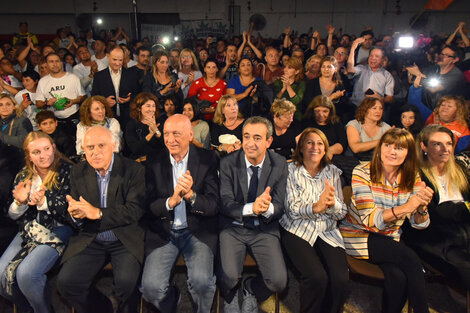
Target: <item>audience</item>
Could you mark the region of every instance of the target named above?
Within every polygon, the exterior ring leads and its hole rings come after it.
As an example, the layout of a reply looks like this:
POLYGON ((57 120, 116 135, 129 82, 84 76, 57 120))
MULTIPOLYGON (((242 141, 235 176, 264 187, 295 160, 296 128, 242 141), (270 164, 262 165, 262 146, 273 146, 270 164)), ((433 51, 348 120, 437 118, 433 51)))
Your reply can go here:
MULTIPOLYGON (((358 38, 328 24, 325 38, 316 29, 300 34, 288 27, 279 38, 255 37, 251 29, 231 38, 186 39, 152 47, 148 38, 132 41, 120 26, 108 34, 106 30, 82 32, 76 36, 68 26, 58 29, 56 41, 49 42, 28 32, 27 23, 22 23, 13 43, 2 43, 0 51, 0 164, 10 178, 2 179, 2 200, 13 188, 13 176, 24 164, 23 145, 29 131, 40 129, 35 136, 74 161, 79 161, 83 152, 83 134, 97 128, 103 142, 78 166, 88 181, 82 186, 75 185, 65 215, 79 232, 70 243, 59 280, 61 291, 79 312, 90 312, 89 304, 100 302, 93 310, 103 312, 111 303, 96 294, 89 283, 102 265, 89 257, 103 238, 111 239, 108 245, 135 259, 128 270, 113 263, 117 281, 113 306, 123 312, 134 309, 138 274, 143 266, 143 231, 137 223, 146 207, 140 199, 122 219, 107 202, 118 201, 117 208, 127 205, 125 200, 112 197, 85 199, 87 194, 107 189, 106 176, 112 192, 117 174, 127 175, 127 169, 139 172, 132 162, 122 171, 122 154, 140 162, 158 162, 181 142, 182 127, 174 130, 174 144, 164 145, 164 124, 179 118, 189 120, 189 161, 197 156, 200 148, 217 150, 218 158, 226 165, 243 154, 248 162, 262 161, 257 176, 248 168, 238 184, 224 188, 225 195, 230 188, 237 198, 255 175, 263 186, 258 192, 260 208, 267 212, 249 213, 250 201, 245 197, 236 203, 246 208, 235 214, 222 196, 222 214, 218 217, 204 215, 204 210, 189 210, 207 190, 193 192, 197 199, 180 194, 190 221, 185 228, 206 244, 209 260, 219 253, 223 255, 221 264, 230 266, 221 270, 217 264, 226 308, 239 312, 231 297, 236 295, 239 265, 237 256, 229 265, 234 242, 223 239, 218 252, 213 237, 204 235, 210 230, 192 222, 218 219, 226 234, 237 227, 250 234, 249 238, 279 236, 274 229, 280 216, 286 254, 299 271, 303 288, 300 297, 301 312, 338 312, 345 298, 344 248, 351 254, 351 228, 364 245, 368 260, 381 266, 386 276, 383 311, 398 312, 407 296, 416 312, 427 312, 423 301, 422 276, 417 274, 417 256, 398 242, 405 214, 411 222, 404 223, 405 238, 422 259, 430 255, 457 269, 457 277, 467 289, 468 260, 462 249, 468 243, 457 234, 465 233, 467 181, 467 169, 456 165, 453 154, 469 163, 470 140, 468 104, 469 51, 470 41, 465 31, 465 23, 461 22, 449 38, 420 36, 411 53, 393 50, 397 37, 384 33, 375 38, 372 28, 365 29, 358 38), (295 218, 296 201, 282 209, 278 202, 291 200, 280 196, 281 188, 274 184, 266 184, 265 169, 280 157, 273 150, 290 160, 295 149, 293 161, 289 166, 289 180, 302 170, 309 174, 301 176, 321 185, 311 194, 312 210, 305 218, 295 218), (343 215, 341 185, 350 185, 354 167, 353 204, 343 226, 344 246, 334 224, 343 215), (256 136, 265 120, 257 117, 244 126, 245 118, 258 115, 267 117, 272 114, 272 134, 256 136), (375 190, 368 195, 378 213, 365 213, 371 207, 363 208, 364 184, 375 190), (313 255, 301 257, 299 251, 310 251, 321 258, 314 270, 303 267, 313 255), (389 206, 375 188, 390 189, 398 195, 389 206), (97 151, 104 147, 110 164, 104 171, 97 163, 97 151), (413 162, 410 135, 417 138, 421 164, 413 162), (75 276, 76 269, 94 262, 89 275, 75 276), (391 263, 386 256, 394 251, 408 263, 391 263), (458 183, 449 191, 442 189, 450 181, 458 183), (425 188, 414 175, 418 175, 432 188, 425 188), (427 230, 414 231, 411 226, 425 227, 431 221, 427 230), (94 169, 103 173, 97 185, 94 169), (307 128, 299 144, 295 143, 300 133, 307 128), (415 205, 424 199, 432 201, 427 205, 415 205), (308 227, 301 233, 291 226, 308 227), (404 153, 408 161, 399 164, 404 153), (383 119, 396 127, 393 131, 383 119), (120 122, 111 117, 111 109, 120 122), (463 228, 459 233, 447 231, 463 228), (424 122, 428 125, 420 135, 424 122), (359 162, 372 161, 356 167, 359 162)), ((258 301, 265 310, 270 293, 284 289, 284 267, 275 255, 275 267, 266 269, 254 255, 262 275, 242 283, 245 311, 256 311, 258 301)), ((144 296, 162 311, 176 307, 178 294, 171 286, 164 292, 152 292, 170 284, 169 279, 150 278, 144 275, 144 296)), ((212 272, 207 270, 203 283, 189 270, 189 284, 196 311, 207 311, 213 296, 212 272)), ((28 291, 15 278, 0 292, 10 299, 11 293, 21 295, 18 305, 23 312, 32 309, 37 301, 28 299, 28 291)), ((190 170, 183 180, 186 189, 198 184, 202 172, 190 170)), ((42 223, 42 211, 30 205, 23 217, 42 223)), ((290 190, 287 184, 287 193, 297 197, 309 195, 309 187, 290 190)), ((161 224, 171 223, 166 233, 156 230, 165 242, 175 231, 170 218, 161 224)), ((218 160, 211 157, 201 160, 219 170, 218 160)), ((140 176, 136 186, 125 185, 120 190, 146 187, 140 176)), ((149 265, 146 272, 155 274, 155 265, 149 265)), ((42 301, 49 307, 49 299, 44 295, 42 301)), ((229 171, 226 167, 220 170, 224 176, 229 171)), ((162 218, 177 212, 169 210, 162 218)), ((46 195, 49 187, 40 187, 46 195)), ((270 174, 277 173, 279 165, 270 174)), ((79 181, 77 174, 71 180, 79 181)))

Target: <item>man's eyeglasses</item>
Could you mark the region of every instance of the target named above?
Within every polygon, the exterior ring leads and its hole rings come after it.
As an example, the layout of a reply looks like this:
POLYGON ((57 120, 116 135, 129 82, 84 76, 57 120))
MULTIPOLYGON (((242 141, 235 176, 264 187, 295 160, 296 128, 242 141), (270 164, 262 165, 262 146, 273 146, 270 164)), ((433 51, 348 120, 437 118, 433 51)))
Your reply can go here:
POLYGON ((340 52, 336 51, 333 53, 341 55, 347 55, 347 53, 345 52, 340 52))
POLYGON ((455 55, 451 55, 443 53, 440 53, 441 56, 444 56, 450 58, 455 58, 455 55))

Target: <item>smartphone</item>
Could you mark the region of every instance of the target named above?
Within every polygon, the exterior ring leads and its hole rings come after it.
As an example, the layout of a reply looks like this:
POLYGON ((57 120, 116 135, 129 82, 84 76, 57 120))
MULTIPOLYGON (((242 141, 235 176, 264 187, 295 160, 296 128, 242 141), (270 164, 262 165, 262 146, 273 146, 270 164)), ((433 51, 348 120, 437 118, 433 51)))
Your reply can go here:
POLYGON ((365 93, 365 95, 374 95, 374 91, 373 90, 369 88, 365 93))
POLYGON ((23 97, 23 101, 31 101, 30 94, 28 93, 24 93, 22 97, 23 97))

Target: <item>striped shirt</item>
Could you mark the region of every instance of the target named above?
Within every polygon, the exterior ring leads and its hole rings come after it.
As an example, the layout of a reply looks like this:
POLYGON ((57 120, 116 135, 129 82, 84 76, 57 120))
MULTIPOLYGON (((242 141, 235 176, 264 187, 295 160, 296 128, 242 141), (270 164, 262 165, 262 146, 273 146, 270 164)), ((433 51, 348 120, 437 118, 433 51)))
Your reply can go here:
MULTIPOLYGON (((368 259, 369 255, 367 243, 369 232, 378 233, 390 237, 394 240, 399 241, 401 233, 400 229, 405 219, 405 217, 397 221, 392 222, 388 224, 384 223, 382 214, 384 210, 389 209, 403 205, 407 203, 410 197, 418 191, 420 187, 416 185, 420 180, 417 175, 413 192, 404 191, 398 188, 401 175, 399 173, 395 181, 392 185, 385 179, 379 184, 372 183, 370 177, 370 161, 356 166, 352 175, 352 195, 351 204, 345 219, 341 223, 340 228, 344 241, 346 252, 351 256, 362 259, 368 259)), ((412 226, 419 229, 426 228, 429 224, 429 219, 420 224, 416 224, 412 215, 409 213, 408 217, 412 226)))
POLYGON ((285 213, 280 220, 280 225, 289 232, 303 239, 313 246, 318 237, 333 247, 344 247, 342 236, 337 226, 337 222, 343 218, 347 212, 347 208, 343 200, 340 177, 342 171, 333 165, 328 165, 320 171, 312 178, 304 166, 297 166, 293 162, 288 164, 288 172, 285 209, 285 213), (330 207, 325 211, 321 213, 313 213, 313 206, 319 199, 324 189, 326 178, 335 188, 335 205, 330 207))

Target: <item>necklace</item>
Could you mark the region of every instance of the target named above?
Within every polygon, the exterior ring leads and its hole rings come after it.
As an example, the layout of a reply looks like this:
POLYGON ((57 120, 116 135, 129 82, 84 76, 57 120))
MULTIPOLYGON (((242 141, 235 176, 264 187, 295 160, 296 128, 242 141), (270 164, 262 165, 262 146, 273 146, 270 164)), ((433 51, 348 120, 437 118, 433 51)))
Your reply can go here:
POLYGON ((227 122, 226 124, 227 120, 224 122, 225 127, 229 128, 234 126, 236 123, 238 119, 237 117, 230 127, 228 124, 227 126, 227 122))

